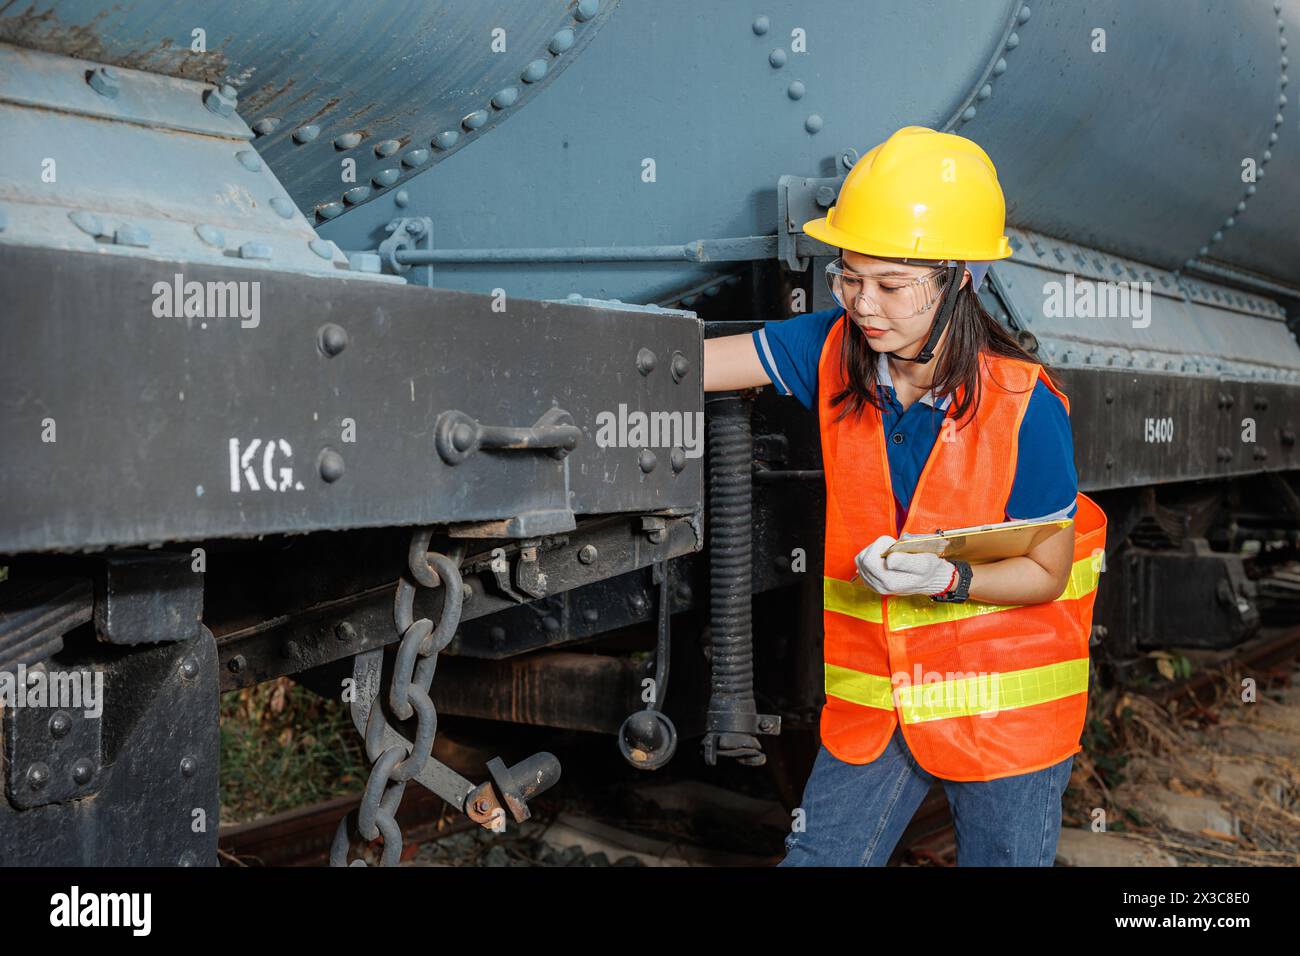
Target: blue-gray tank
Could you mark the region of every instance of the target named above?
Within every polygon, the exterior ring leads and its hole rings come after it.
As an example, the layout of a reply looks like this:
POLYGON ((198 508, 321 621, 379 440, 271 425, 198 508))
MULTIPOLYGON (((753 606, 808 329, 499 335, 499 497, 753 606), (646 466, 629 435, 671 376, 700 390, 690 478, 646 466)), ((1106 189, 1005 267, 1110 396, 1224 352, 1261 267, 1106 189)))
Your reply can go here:
MULTIPOLYGON (((1183 0, 1083 4, 1037 0, 916 0, 868 5, 796 0, 702 4, 688 0, 495 0, 252 0, 220 5, 152 0, 21 0, 0 13, 0 40, 23 46, 233 88, 235 109, 256 133, 255 148, 320 234, 346 250, 375 248, 393 217, 430 216, 435 286, 484 292, 501 286, 524 297, 587 296, 661 302, 764 248, 725 241, 776 233, 780 176, 835 177, 841 155, 869 148, 902 124, 958 131, 982 144, 999 169, 1012 225, 1172 271, 1224 266, 1293 288, 1299 285, 1300 132, 1287 85, 1287 41, 1300 27, 1296 3, 1204 4, 1192 18, 1183 0)), ((21 96, 22 78, 9 74, 7 97, 21 96)))

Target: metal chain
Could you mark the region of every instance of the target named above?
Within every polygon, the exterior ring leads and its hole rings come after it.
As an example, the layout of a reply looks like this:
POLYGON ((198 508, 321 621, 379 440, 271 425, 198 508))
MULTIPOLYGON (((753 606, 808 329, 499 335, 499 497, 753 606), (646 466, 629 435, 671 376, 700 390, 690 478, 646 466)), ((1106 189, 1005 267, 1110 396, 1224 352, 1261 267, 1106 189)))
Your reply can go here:
POLYGON ((433 529, 427 528, 414 532, 408 554, 408 575, 402 575, 397 584, 394 609, 395 626, 400 637, 387 697, 389 709, 400 721, 416 716, 416 734, 411 745, 383 747, 389 726, 379 688, 370 706, 365 735, 367 758, 374 763, 359 808, 341 819, 331 848, 330 866, 366 866, 365 860, 347 861, 351 832, 358 832, 367 842, 383 836, 384 844, 380 866, 393 866, 399 861, 403 846, 401 830, 395 817, 408 781, 421 772, 430 757, 436 732, 437 713, 429 693, 439 654, 453 638, 460 621, 464 587, 459 567, 464 555, 464 544, 454 549, 451 556, 428 551, 433 529), (414 619, 414 601, 418 586, 444 589, 444 601, 437 627, 427 618, 414 619))

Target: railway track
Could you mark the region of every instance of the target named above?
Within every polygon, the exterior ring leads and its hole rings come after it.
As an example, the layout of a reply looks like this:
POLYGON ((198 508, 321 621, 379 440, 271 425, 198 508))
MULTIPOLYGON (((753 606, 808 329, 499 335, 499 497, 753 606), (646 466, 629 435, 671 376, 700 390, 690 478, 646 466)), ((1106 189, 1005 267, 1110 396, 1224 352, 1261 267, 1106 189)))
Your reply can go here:
MULTIPOLYGON (((491 849, 496 836, 488 834, 424 788, 410 787, 398 815, 405 838, 405 864, 464 865, 556 865, 599 864, 770 865, 780 860, 780 848, 771 842, 775 831, 787 818, 777 801, 725 794, 720 788, 695 781, 662 782, 641 777, 604 788, 587 783, 581 788, 587 799, 549 793, 536 802, 534 820, 500 839, 501 851, 491 849), (769 842, 757 852, 742 853, 734 832, 721 842, 709 840, 710 825, 691 827, 686 820, 711 813, 715 816, 749 816, 764 821, 769 842)), ((1180 720, 1219 725, 1215 704, 1223 692, 1225 675, 1237 672, 1253 675, 1263 690, 1277 686, 1300 688, 1296 663, 1300 656, 1300 627, 1270 630, 1231 651, 1198 654, 1196 672, 1185 679, 1134 693, 1180 720)), ((223 830, 220 841, 222 864, 234 866, 324 866, 338 820, 359 805, 359 795, 339 798, 223 830)), ((950 866, 956 863, 956 837, 943 788, 937 784, 917 811, 890 861, 895 866, 950 866)), ((1286 712, 1300 714, 1300 691, 1292 690, 1286 712)), ((458 750, 460 761, 473 760, 473 751, 458 750)), ((379 845, 369 848, 377 859, 379 845)))

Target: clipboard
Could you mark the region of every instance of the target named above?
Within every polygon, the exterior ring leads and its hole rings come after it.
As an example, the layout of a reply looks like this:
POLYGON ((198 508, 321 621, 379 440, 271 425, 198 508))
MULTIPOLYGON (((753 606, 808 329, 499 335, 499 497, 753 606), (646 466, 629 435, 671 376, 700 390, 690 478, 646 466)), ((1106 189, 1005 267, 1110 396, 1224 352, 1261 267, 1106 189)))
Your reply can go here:
POLYGON ((1073 526, 1074 518, 1048 520, 1022 520, 947 530, 935 534, 907 536, 897 541, 884 551, 883 556, 898 552, 909 553, 933 553, 945 558, 959 558, 973 564, 994 561, 1026 554, 1049 538, 1073 526))

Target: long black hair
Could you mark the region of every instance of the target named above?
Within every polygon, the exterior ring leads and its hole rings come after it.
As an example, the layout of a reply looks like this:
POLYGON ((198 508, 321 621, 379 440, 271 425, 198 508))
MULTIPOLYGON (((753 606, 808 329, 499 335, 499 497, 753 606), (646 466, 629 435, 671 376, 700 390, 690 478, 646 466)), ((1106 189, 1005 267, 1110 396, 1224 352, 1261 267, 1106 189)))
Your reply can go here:
MULTIPOLYGON (((1025 348, 986 311, 971 284, 967 284, 957 290, 953 314, 948 325, 942 351, 935 358, 936 368, 932 386, 935 395, 953 394, 955 404, 952 413, 959 420, 969 412, 972 418, 981 398, 982 384, 979 368, 980 354, 989 353, 1028 361, 1042 366, 1044 375, 1059 389, 1060 383, 1047 364, 1025 348), (962 387, 959 401, 956 394, 958 386, 962 387)), ((877 390, 878 353, 869 347, 865 333, 845 313, 840 319, 846 326, 841 345, 841 361, 846 387, 831 397, 831 405, 844 405, 835 420, 840 420, 850 414, 859 414, 868 403, 879 409, 885 408, 877 390)), ((934 306, 936 314, 942 305, 941 301, 934 306)))

